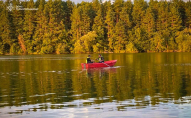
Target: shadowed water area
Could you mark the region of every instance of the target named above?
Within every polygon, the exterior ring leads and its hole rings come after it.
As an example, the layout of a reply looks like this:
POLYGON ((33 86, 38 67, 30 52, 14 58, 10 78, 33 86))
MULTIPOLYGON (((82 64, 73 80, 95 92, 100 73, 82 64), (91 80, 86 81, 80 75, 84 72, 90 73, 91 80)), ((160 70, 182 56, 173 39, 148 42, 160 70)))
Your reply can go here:
MULTIPOLYGON (((115 66, 111 68, 110 67, 85 70, 81 68, 81 63, 85 62, 87 54, 46 55, 35 55, 13 56, 0 56, 0 117, 15 117, 25 117, 29 118, 36 117, 49 118, 58 117, 96 117, 147 117, 153 118, 184 117, 191 118, 191 53, 138 53, 136 54, 103 54, 105 60, 118 60, 115 66)), ((99 54, 92 54, 93 59, 97 58, 99 54)))

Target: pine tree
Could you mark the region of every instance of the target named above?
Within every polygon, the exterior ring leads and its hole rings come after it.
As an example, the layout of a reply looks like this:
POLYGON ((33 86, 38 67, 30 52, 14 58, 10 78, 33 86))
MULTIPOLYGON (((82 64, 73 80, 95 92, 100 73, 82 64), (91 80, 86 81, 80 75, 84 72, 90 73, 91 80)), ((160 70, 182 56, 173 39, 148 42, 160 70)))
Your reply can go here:
POLYGON ((91 20, 89 13, 89 12, 91 8, 91 5, 90 7, 89 3, 84 4, 86 5, 80 6, 80 7, 82 11, 81 18, 82 22, 81 26, 82 36, 87 34, 90 30, 90 26, 91 20))
POLYGON ((142 22, 142 27, 145 29, 149 36, 150 39, 152 35, 155 31, 155 21, 154 14, 151 8, 149 8, 151 7, 147 8, 145 15, 142 22))
MULTIPOLYGON (((118 25, 119 27, 120 28, 122 37, 124 37, 124 39, 121 39, 123 40, 122 43, 123 41, 122 46, 123 44, 122 49, 123 51, 120 52, 124 52, 126 47, 126 51, 129 52, 131 50, 136 51, 136 49, 131 46, 134 44, 131 42, 129 42, 130 37, 128 35, 129 32, 131 31, 132 27, 131 15, 132 9, 132 3, 128 1, 124 3, 124 7, 123 7, 121 12, 120 13, 120 24, 116 24, 116 29, 118 25), (120 26, 121 23, 124 26, 120 26), (131 47, 129 47, 130 45, 131 47)), ((119 38, 117 39, 117 36, 116 39, 118 40, 122 40, 119 38)), ((119 30, 118 32, 120 32, 119 30)))
POLYGON ((169 29, 170 25, 169 20, 169 7, 167 2, 166 2, 160 1, 162 2, 159 2, 158 10, 156 11, 158 11, 158 15, 156 21, 156 31, 163 37, 165 41, 166 48, 167 50, 169 45, 168 43, 170 39, 170 33, 169 29))
POLYGON ((97 13, 97 15, 94 19, 93 29, 92 27, 93 31, 95 31, 96 32, 98 36, 97 35, 96 42, 97 42, 96 45, 96 49, 99 49, 97 50, 93 50, 97 52, 104 51, 104 48, 106 48, 106 44, 105 46, 106 42, 104 36, 104 22, 103 24, 104 21, 101 7, 100 7, 97 13))
POLYGON ((166 46, 164 37, 160 34, 157 32, 156 32, 152 35, 154 36, 149 39, 150 43, 148 44, 150 44, 150 48, 148 49, 151 51, 161 52, 165 50, 166 50, 166 46))
MULTIPOLYGON (((91 19, 89 13, 89 11, 92 11, 91 6, 89 3, 83 2, 82 2, 83 4, 78 7, 74 7, 73 12, 71 16, 72 24, 71 30, 73 39, 72 40, 71 44, 73 44, 78 40, 82 37, 81 36, 85 35, 89 32, 91 27, 90 28, 91 24, 91 19)), ((73 50, 72 48, 71 50, 73 50)))
MULTIPOLYGON (((26 47, 27 52, 29 53, 33 53, 33 46, 32 42, 34 33, 35 25, 35 16, 34 18, 36 10, 25 10, 24 24, 23 28, 24 32, 23 30, 23 36, 26 47)), ((33 0, 30 0, 27 4, 27 8, 33 8, 35 7, 34 4, 33 0)))
MULTIPOLYGON (((71 16, 71 22, 72 20, 71 24, 71 28, 72 40, 70 41, 71 45, 73 44, 80 39, 81 35, 81 16, 80 12, 81 14, 81 9, 76 7, 76 5, 73 9, 73 12, 71 16)), ((71 50, 72 52, 73 48, 72 46, 70 50, 71 50)))
POLYGON ((114 51, 114 45, 115 41, 114 36, 114 32, 113 34, 114 30, 115 24, 114 25, 115 15, 112 9, 110 7, 107 12, 106 19, 105 17, 105 22, 107 26, 106 25, 107 31, 107 36, 109 44, 108 43, 109 51, 114 51))
POLYGON ((138 51, 141 52, 147 51, 149 48, 149 43, 148 36, 146 32, 143 28, 136 28, 134 32, 133 30, 134 35, 133 33, 134 37, 133 38, 133 42, 138 51))
MULTIPOLYGON (((12 21, 12 26, 11 26, 13 33, 12 31, 13 35, 13 40, 14 40, 16 41, 12 44, 14 45, 11 45, 10 53, 22 53, 25 51, 23 50, 22 49, 22 41, 20 41, 24 39, 20 38, 21 36, 22 38, 23 26, 23 20, 24 22, 23 18, 24 19, 23 17, 24 11, 22 10, 13 9, 11 13, 10 11, 10 14, 12 18, 10 19, 12 19, 11 23, 12 21)), ((13 0, 12 3, 15 9, 17 5, 18 7, 20 4, 19 0, 17 1, 18 0, 13 0)))
POLYGON ((54 6, 55 8, 54 3, 54 1, 50 0, 45 4, 44 9, 44 22, 43 26, 44 28, 43 40, 42 47, 40 53, 45 54, 53 53, 55 49, 54 48, 52 41, 53 39, 53 37, 54 33, 53 35, 54 25, 57 25, 55 24, 54 24, 56 19, 55 20, 55 15, 54 10, 55 12, 54 6))
POLYGON ((145 9, 147 8, 147 3, 143 0, 134 0, 134 3, 132 15, 134 24, 136 27, 140 27, 143 17, 145 13, 145 9))
POLYGON ((182 25, 180 24, 182 24, 182 20, 181 19, 180 14, 177 8, 179 7, 175 5, 177 4, 172 4, 170 5, 169 18, 170 28, 169 28, 173 34, 181 29, 182 25))
POLYGON ((120 13, 120 20, 124 22, 125 29, 127 30, 132 28, 132 23, 130 18, 130 14, 128 14, 128 10, 124 7, 123 7, 121 12, 120 13))
POLYGON ((133 5, 131 1, 132 0, 126 0, 128 1, 124 1, 124 4, 123 9, 126 9, 127 12, 130 16, 132 13, 133 5))
POLYGON ((63 2, 64 18, 64 23, 66 27, 66 29, 67 31, 71 29, 71 18, 70 20, 72 12, 74 5, 74 3, 72 1, 68 0, 65 2, 63 2))
POLYGON ((0 54, 7 53, 9 53, 10 49, 10 46, 13 44, 14 40, 12 40, 12 36, 10 23, 9 16, 7 8, 6 10, 7 6, 6 3, 0 2, 0 22, 1 20, 0 25, 0 54))
POLYGON ((64 53, 69 53, 69 49, 68 45, 69 45, 68 41, 67 37, 68 39, 68 33, 66 32, 66 28, 64 22, 63 18, 64 19, 65 18, 64 13, 65 15, 65 10, 64 12, 63 7, 64 7, 61 0, 59 0, 55 1, 56 10, 55 13, 56 16, 54 17, 56 18, 55 23, 54 32, 53 31, 54 36, 53 41, 55 49, 57 54, 64 53))
POLYGON ((182 51, 187 52, 185 51, 190 52, 191 50, 191 34, 190 36, 191 33, 189 29, 187 28, 186 28, 182 31, 177 33, 177 35, 176 39, 175 39, 178 45, 178 50, 180 51, 182 51))
POLYGON ((161 34, 163 31, 167 31, 170 25, 169 22, 168 17, 169 19, 169 12, 168 14, 169 9, 168 11, 169 7, 168 9, 168 3, 166 2, 159 2, 158 6, 159 4, 158 10, 157 25, 157 32, 158 30, 161 34))
POLYGON ((44 10, 45 0, 40 0, 39 6, 38 7, 38 11, 36 11, 36 25, 35 32, 33 38, 34 39, 32 43, 33 43, 34 50, 36 53, 40 53, 42 46, 43 42, 43 38, 47 23, 46 24, 46 19, 45 15, 43 11, 44 10))
POLYGON ((178 6, 177 5, 173 3, 174 4, 170 4, 169 17, 169 21, 170 25, 169 29, 171 33, 171 37, 169 41, 168 42, 169 45, 167 46, 169 46, 168 49, 173 50, 175 50, 177 46, 176 42, 175 41, 175 34, 176 32, 181 30, 182 24, 182 22, 180 14, 178 10, 178 6))
MULTIPOLYGON (((61 3, 61 0, 54 1, 50 0, 49 0, 45 6, 45 7, 44 11, 46 16, 47 26, 44 33, 43 42, 43 47, 41 49, 41 53, 52 53, 56 52, 56 47, 58 42, 59 43, 61 39, 59 37, 61 34, 63 29, 61 27, 60 29, 60 24, 62 24, 63 14, 63 9, 62 9, 63 7, 61 3)), ((63 27, 65 28, 66 27, 62 25, 62 27, 63 27)))
POLYGON ((185 15, 186 14, 185 18, 185 22, 186 26, 187 27, 191 29, 191 1, 188 1, 185 6, 186 6, 186 8, 185 13, 186 11, 185 15))
POLYGON ((57 37, 58 39, 56 43, 56 53, 58 54, 69 53, 70 52, 69 47, 68 33, 67 32, 65 28, 65 26, 62 20, 59 24, 59 26, 57 28, 57 35, 58 33, 57 37))
MULTIPOLYGON (((0 54, 3 54, 3 41, 1 36, 3 35, 0 33, 0 54)), ((3 9, 3 4, 4 6, 3 1, 0 1, 0 14, 4 14, 2 13, 3 9)), ((0 28, 0 32, 2 32, 2 28, 0 28)), ((0 23, 0 27, 3 27, 1 25, 3 24, 0 23)), ((0 21, 2 19, 1 15, 0 17, 0 21)))
POLYGON ((153 11, 155 18, 157 16, 158 12, 157 11, 159 2, 156 0, 150 0, 149 3, 149 8, 152 9, 152 13, 153 11))
POLYGON ((103 13, 104 20, 106 16, 108 11, 111 7, 111 2, 109 1, 104 1, 106 2, 102 3, 103 13))
POLYGON ((94 11, 98 11, 100 8, 99 9, 100 5, 100 1, 98 0, 92 0, 92 4, 93 8, 94 11))
POLYGON ((122 0, 115 0, 114 4, 114 8, 116 15, 116 23, 118 23, 119 19, 119 15, 121 11, 123 6, 123 2, 125 1, 122 0))
POLYGON ((127 43, 127 33, 125 29, 125 24, 122 20, 118 20, 120 21, 116 24, 115 29, 115 37, 116 41, 115 39, 115 45, 114 46, 115 52, 123 52, 124 54, 125 50, 125 47, 127 43))
POLYGON ((172 3, 171 4, 176 7, 174 8, 179 12, 179 16, 182 22, 181 25, 184 26, 185 26, 185 19, 184 21, 185 17, 185 8, 186 10, 185 6, 185 2, 182 0, 172 0, 172 3))

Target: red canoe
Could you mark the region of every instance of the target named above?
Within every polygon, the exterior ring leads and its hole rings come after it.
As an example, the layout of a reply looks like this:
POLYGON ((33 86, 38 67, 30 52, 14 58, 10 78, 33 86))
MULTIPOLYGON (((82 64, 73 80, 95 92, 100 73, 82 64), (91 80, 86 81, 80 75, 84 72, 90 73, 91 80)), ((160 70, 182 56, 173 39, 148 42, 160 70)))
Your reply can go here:
POLYGON ((117 61, 118 60, 113 60, 109 61, 106 61, 102 63, 81 63, 82 68, 93 68, 106 67, 113 67, 117 61))

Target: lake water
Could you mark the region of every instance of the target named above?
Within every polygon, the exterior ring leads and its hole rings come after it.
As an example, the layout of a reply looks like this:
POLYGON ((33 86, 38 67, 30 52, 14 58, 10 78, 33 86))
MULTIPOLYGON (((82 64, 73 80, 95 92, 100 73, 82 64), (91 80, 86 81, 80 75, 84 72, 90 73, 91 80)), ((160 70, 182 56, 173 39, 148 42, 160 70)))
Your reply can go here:
MULTIPOLYGON (((180 118, 191 118, 191 53, 137 53, 135 54, 103 54, 105 60, 118 60, 115 66, 111 68, 91 69, 85 70, 81 69, 81 63, 85 62, 87 54, 46 55, 35 55, 13 56, 0 56, 0 117, 5 118, 9 117, 20 118, 30 117, 41 118, 68 117, 66 118, 79 117, 83 118, 85 117, 96 118, 100 117, 104 118, 109 117, 113 118, 116 117, 165 118, 177 117, 180 118)), ((92 54, 92 58, 95 59, 99 54, 92 54)))

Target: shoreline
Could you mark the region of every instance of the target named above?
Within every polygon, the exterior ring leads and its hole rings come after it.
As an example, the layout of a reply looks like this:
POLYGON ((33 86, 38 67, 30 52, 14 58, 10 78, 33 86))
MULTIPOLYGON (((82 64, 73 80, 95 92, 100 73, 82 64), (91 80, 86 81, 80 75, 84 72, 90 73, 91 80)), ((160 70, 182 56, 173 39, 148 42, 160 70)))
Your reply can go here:
POLYGON ((180 52, 186 52, 186 51, 172 50, 169 50, 165 51, 154 51, 140 52, 107 52, 93 53, 94 52, 90 53, 63 53, 59 54, 55 53, 45 54, 34 54, 36 53, 28 54, 0 54, 2 56, 6 56, 21 55, 56 55, 71 54, 112 54, 110 53, 117 54, 121 54, 125 53, 123 54, 137 53, 165 53, 180 52))

